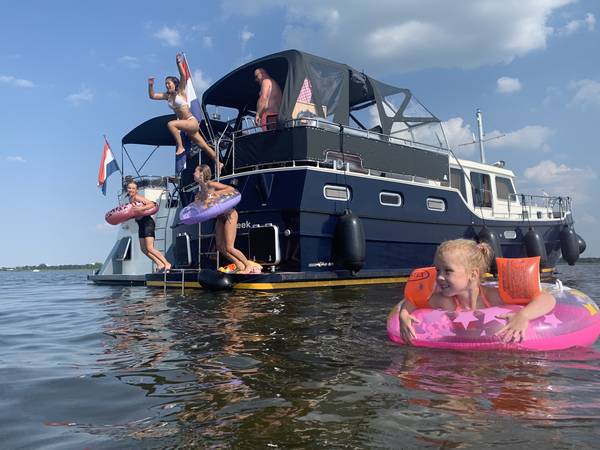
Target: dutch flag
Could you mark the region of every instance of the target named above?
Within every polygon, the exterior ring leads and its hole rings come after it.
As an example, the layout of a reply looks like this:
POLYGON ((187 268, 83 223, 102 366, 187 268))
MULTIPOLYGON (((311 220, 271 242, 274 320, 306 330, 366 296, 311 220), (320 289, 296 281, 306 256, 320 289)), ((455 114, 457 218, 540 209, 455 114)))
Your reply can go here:
POLYGON ((183 67, 186 77, 186 94, 188 105, 191 111, 194 116, 198 121, 200 123, 203 117, 200 103, 197 97, 193 84, 191 75, 185 54, 182 54, 182 63, 183 67))
POLYGON ((118 164, 106 139, 105 140, 105 144, 103 149, 102 156, 99 169, 98 180, 98 187, 101 187, 103 195, 106 195, 106 182, 109 176, 113 173, 119 170, 118 164))

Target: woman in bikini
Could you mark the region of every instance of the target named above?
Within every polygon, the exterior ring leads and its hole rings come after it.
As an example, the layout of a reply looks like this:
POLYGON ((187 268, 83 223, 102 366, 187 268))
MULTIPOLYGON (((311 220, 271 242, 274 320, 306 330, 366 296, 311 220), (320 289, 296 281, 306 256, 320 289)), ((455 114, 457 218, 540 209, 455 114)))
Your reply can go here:
MULTIPOLYGON (((234 247, 235 240, 237 232, 238 214, 234 208, 216 217, 215 231, 215 235, 217 250, 224 256, 233 262, 237 269, 236 273, 248 274, 260 273, 262 269, 261 265, 253 261, 248 260, 242 252, 234 247)), ((204 164, 196 167, 194 174, 194 180, 198 183, 200 190, 196 196, 195 201, 202 203, 203 207, 209 207, 219 196, 229 194, 234 192, 234 187, 212 180, 211 168, 208 165, 204 164)))
MULTIPOLYGON (((170 271, 171 265, 161 252, 154 247, 155 235, 155 222, 151 216, 142 216, 135 219, 139 227, 138 234, 141 251, 156 264, 156 271, 170 271)), ((127 184, 127 193, 131 203, 135 203, 133 210, 142 211, 154 208, 155 202, 149 200, 142 196, 138 192, 138 186, 136 182, 132 181, 127 184)))
POLYGON ((166 92, 157 94, 154 90, 154 78, 148 78, 148 89, 149 97, 154 100, 167 100, 169 107, 173 110, 178 119, 170 121, 167 125, 176 142, 176 159, 185 152, 180 132, 182 131, 186 133, 192 141, 196 143, 215 163, 215 167, 222 168, 223 164, 218 161, 218 157, 214 149, 207 144, 200 133, 200 128, 198 120, 193 116, 188 105, 188 100, 186 94, 186 74, 183 65, 182 55, 179 52, 176 57, 177 66, 180 74, 180 78, 172 76, 166 77, 165 82, 166 92))

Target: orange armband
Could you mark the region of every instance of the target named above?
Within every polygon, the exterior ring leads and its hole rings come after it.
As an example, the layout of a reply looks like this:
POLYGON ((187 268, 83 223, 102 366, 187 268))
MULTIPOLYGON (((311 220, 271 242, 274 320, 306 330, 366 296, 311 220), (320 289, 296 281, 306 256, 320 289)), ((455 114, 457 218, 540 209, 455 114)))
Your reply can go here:
POLYGON ((499 294, 503 301, 508 304, 526 304, 541 293, 539 266, 540 262, 540 256, 525 258, 496 258, 498 273, 498 286, 499 294))
POLYGON ((417 308, 429 308, 428 301, 434 291, 436 282, 437 272, 435 267, 427 267, 423 268, 418 268, 412 271, 406 283, 404 293, 404 297, 409 301, 417 308))

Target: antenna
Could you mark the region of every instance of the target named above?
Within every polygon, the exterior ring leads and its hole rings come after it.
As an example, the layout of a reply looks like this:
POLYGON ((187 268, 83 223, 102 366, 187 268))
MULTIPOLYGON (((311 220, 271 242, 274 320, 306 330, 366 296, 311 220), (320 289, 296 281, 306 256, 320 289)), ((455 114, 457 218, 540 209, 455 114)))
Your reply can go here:
POLYGON ((505 136, 505 134, 494 136, 488 139, 484 139, 483 123, 482 114, 479 108, 477 108, 476 113, 476 118, 478 126, 478 132, 479 136, 477 140, 473 133, 473 141, 457 145, 458 147, 463 146, 479 143, 480 151, 480 157, 481 163, 486 163, 485 159, 484 142, 492 140, 501 138, 505 136))
POLYGON ((484 135, 483 126, 482 115, 480 110, 479 107, 476 111, 476 118, 478 126, 479 139, 478 139, 480 150, 480 157, 481 163, 485 163, 485 156, 483 140, 484 135))

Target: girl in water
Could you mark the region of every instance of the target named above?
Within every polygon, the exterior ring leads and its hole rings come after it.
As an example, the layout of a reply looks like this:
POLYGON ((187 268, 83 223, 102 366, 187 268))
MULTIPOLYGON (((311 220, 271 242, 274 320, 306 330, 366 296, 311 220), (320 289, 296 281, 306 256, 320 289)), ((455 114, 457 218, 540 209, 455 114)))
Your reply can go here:
MULTIPOLYGON (((155 234, 155 223, 151 216, 142 216, 135 219, 139 227, 138 234, 141 251, 152 260, 156 265, 156 271, 169 271, 172 266, 160 252, 154 248, 155 234)), ((155 203, 138 194, 138 184, 131 180, 127 185, 127 193, 131 203, 139 202, 141 205, 138 204, 133 206, 133 210, 142 211, 152 209, 155 203)))
MULTIPOLYGON (((493 306, 499 306, 504 304, 498 292, 497 287, 481 285, 482 276, 488 271, 493 255, 491 247, 487 244, 465 239, 458 239, 443 242, 438 248, 434 258, 434 264, 437 270, 436 289, 428 301, 429 307, 449 311, 475 310, 493 306)), ((533 299, 523 308, 516 313, 503 314, 497 317, 507 320, 507 324, 496 333, 506 342, 522 341, 530 320, 535 319, 548 313, 554 308, 556 301, 553 296, 542 291, 538 296, 533 299)), ((412 323, 418 319, 411 315, 416 308, 411 302, 405 300, 400 311, 400 330, 403 340, 408 343, 416 336, 412 323)))
MULTIPOLYGON (((217 250, 223 255, 234 263, 237 268, 237 273, 248 274, 260 273, 262 269, 261 265, 253 261, 248 260, 242 252, 234 247, 235 240, 237 232, 238 214, 234 208, 216 217, 215 231, 215 235, 217 250)), ((212 180, 212 175, 210 167, 205 164, 196 167, 194 174, 194 180, 199 184, 200 190, 196 196, 195 201, 202 203, 202 207, 209 207, 219 196, 232 193, 236 190, 231 186, 212 180)))
POLYGON ((166 100, 169 106, 173 110, 178 119, 170 121, 167 125, 176 142, 176 159, 185 153, 180 132, 182 131, 186 133, 192 141, 196 143, 214 162, 219 171, 223 168, 223 163, 218 162, 218 157, 214 149, 207 144, 200 133, 200 128, 198 120, 193 116, 188 105, 188 100, 186 94, 186 74, 183 65, 182 55, 179 52, 176 56, 176 61, 180 77, 168 76, 165 80, 166 93, 156 93, 154 90, 154 78, 148 78, 148 89, 149 97, 154 100, 166 100))

